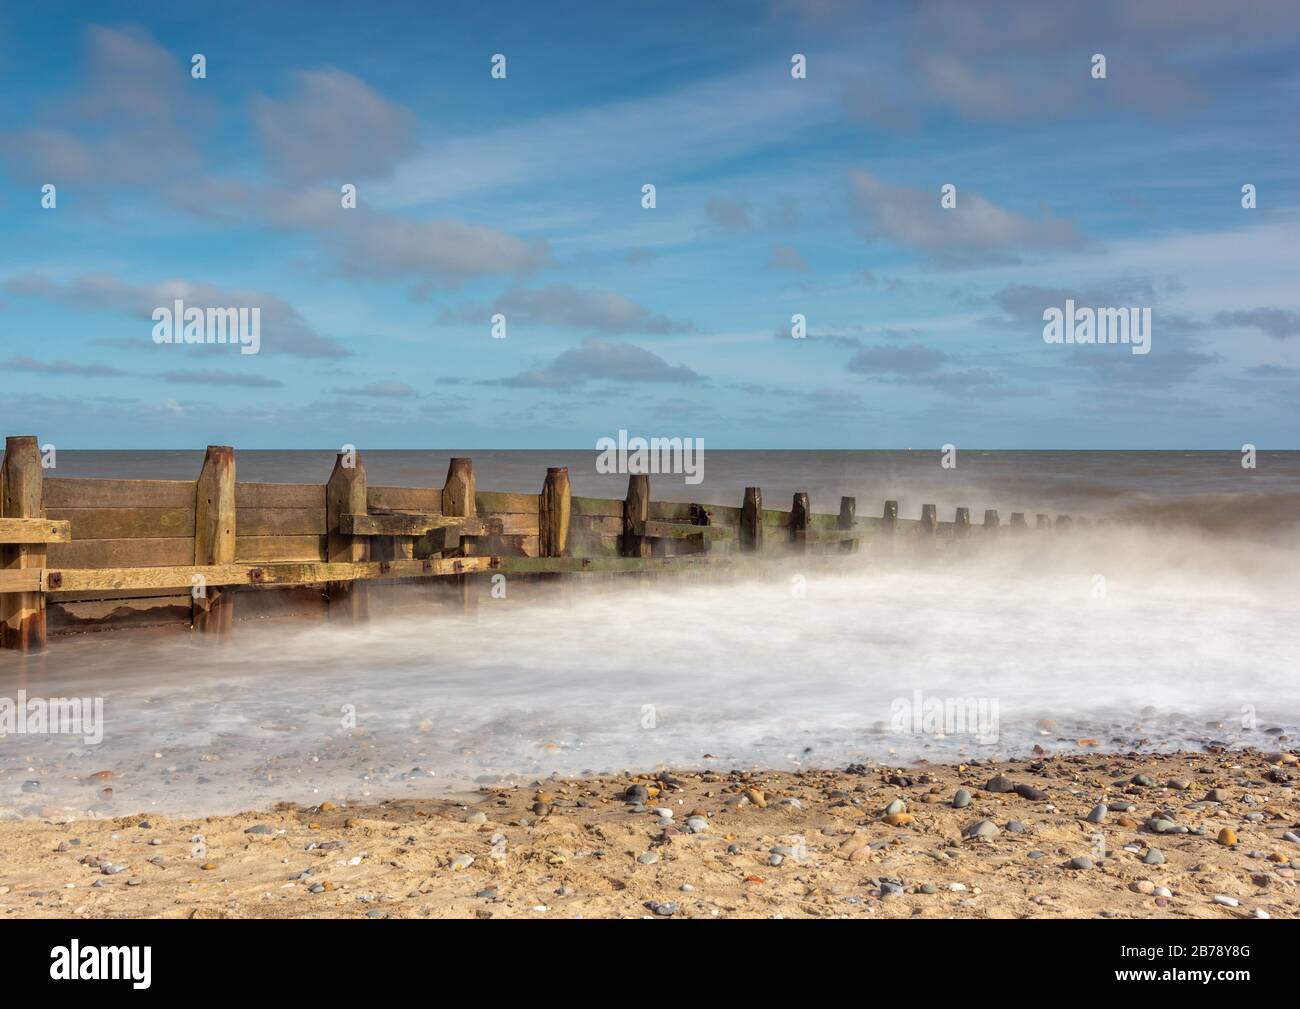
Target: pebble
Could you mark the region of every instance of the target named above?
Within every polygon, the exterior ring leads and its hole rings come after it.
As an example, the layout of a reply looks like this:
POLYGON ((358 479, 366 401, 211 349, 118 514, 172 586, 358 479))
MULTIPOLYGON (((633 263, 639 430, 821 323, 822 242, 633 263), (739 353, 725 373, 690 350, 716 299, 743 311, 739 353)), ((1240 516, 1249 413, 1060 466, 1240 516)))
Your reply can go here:
POLYGON ((466 869, 475 862, 474 856, 464 853, 455 857, 450 864, 450 869, 454 872, 466 869))
POLYGON ((1240 902, 1238 899, 1224 895, 1215 895, 1213 898, 1213 903, 1224 906, 1233 907, 1239 906, 1240 902))
POLYGON ((686 825, 689 830, 694 833, 701 833, 709 830, 709 824, 706 818, 694 815, 687 818, 686 825))
POLYGON ((962 832, 962 836, 967 839, 989 838, 997 835, 999 831, 996 825, 991 821, 986 819, 982 819, 966 827, 962 832))
POLYGON ((464 822, 468 824, 479 825, 487 822, 487 815, 482 811, 475 810, 468 813, 464 818, 464 822))
POLYGON ((1238 844, 1238 838, 1236 833, 1231 827, 1224 827, 1219 833, 1217 837, 1217 843, 1226 846, 1232 846, 1238 844))
POLYGON ((1153 817, 1148 820, 1146 825, 1149 830, 1155 833, 1169 833, 1175 831, 1176 825, 1170 820, 1158 817, 1153 817))
POLYGON ((1283 839, 1295 843, 1300 843, 1300 835, 1297 835, 1295 832, 1289 831, 1283 834, 1283 839))
POLYGON ((1086 856, 1078 856, 1070 859, 1069 866, 1071 869, 1082 870, 1089 870, 1094 867, 1091 859, 1086 856))
POLYGON ((1032 801, 1043 801, 1048 797, 1046 792, 1026 784, 1020 784, 1015 786, 1015 792, 1023 798, 1032 801))
POLYGON ((1153 891, 1155 896, 1161 898, 1167 898, 1172 897, 1172 892, 1166 887, 1160 886, 1156 886, 1153 891))
POLYGON ((965 808, 971 801, 971 793, 965 789, 958 789, 955 793, 952 802, 953 808, 965 808))
POLYGON ((906 811, 906 804, 901 798, 897 798, 892 801, 884 808, 883 813, 886 817, 892 814, 902 813, 906 811))
POLYGON ((659 856, 656 852, 645 852, 637 857, 637 862, 641 864, 653 864, 659 862, 659 856))
POLYGON ((1143 787, 1155 787, 1155 781, 1149 776, 1145 774, 1136 774, 1131 780, 1132 784, 1143 787))
MULTIPOLYGON (((264 824, 257 824, 245 829, 244 833, 249 834, 253 834, 264 835, 273 833, 272 828, 264 824)), ((153 839, 156 841, 159 839, 153 839)))
POLYGON ((1228 801, 1229 797, 1225 789, 1215 788, 1208 791, 1204 801, 1221 803, 1228 801))
POLYGON ((783 856, 774 852, 769 857, 767 861, 770 866, 779 866, 784 860, 783 856))
POLYGON ((765 808, 767 804, 765 796, 763 792, 757 789, 749 788, 742 793, 752 804, 760 808, 765 808))
POLYGON ((649 901, 645 905, 656 914, 662 916, 671 916, 677 913, 680 909, 679 903, 672 901, 665 902, 649 901))
POLYGON ((1142 863, 1150 865, 1155 865, 1164 864, 1165 860, 1162 852, 1156 848, 1149 848, 1147 852, 1142 859, 1142 863))
POLYGON ((1006 830, 1013 833, 1024 833, 1026 829, 1025 825, 1020 821, 1016 820, 1010 820, 1006 825, 1006 830))
POLYGON ((727 854, 731 854, 733 855, 741 853, 742 850, 740 844, 732 842, 734 843, 729 844, 726 850, 727 854))
POLYGON ((1008 793, 1015 791, 1015 785, 1009 778, 1004 775, 996 775, 987 782, 984 790, 995 793, 1008 793))
POLYGON ((1107 805, 1103 803, 1098 803, 1089 813, 1086 818, 1087 822, 1094 823, 1102 823, 1105 819, 1109 811, 1107 805))
POLYGON ((640 784, 635 784, 628 787, 624 793, 624 798, 631 802, 638 803, 644 803, 648 801, 649 797, 647 786, 640 784))
POLYGON ((1138 880, 1130 884, 1130 889, 1135 892, 1146 895, 1152 895, 1155 891, 1155 884, 1148 880, 1138 880))

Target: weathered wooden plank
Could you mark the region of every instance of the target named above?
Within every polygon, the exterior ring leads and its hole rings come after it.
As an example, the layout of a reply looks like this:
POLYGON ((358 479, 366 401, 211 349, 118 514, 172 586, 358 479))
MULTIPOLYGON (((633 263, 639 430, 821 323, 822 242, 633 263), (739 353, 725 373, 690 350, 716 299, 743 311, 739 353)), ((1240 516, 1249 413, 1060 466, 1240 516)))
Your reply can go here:
POLYGON ((327 537, 320 535, 303 535, 299 536, 241 536, 237 538, 233 562, 312 561, 322 561, 327 559, 327 537))
POLYGON ((699 525, 651 519, 633 525, 633 534, 647 538, 684 539, 703 537, 710 541, 727 541, 735 538, 736 530, 730 526, 699 525))
POLYGON ((451 529, 463 536, 480 536, 504 531, 501 521, 493 519, 465 518, 447 515, 426 513, 395 513, 391 514, 340 515, 340 530, 354 536, 421 536, 434 529, 451 529))
POLYGON ((65 594, 51 594, 48 606, 50 635, 54 636, 75 634, 91 630, 96 631, 130 629, 167 628, 188 633, 192 622, 192 598, 190 594, 150 595, 126 599, 110 599, 78 600, 66 598, 65 594))
POLYGON ((322 509, 326 508, 326 487, 320 484, 270 483, 237 483, 235 487, 237 509, 287 508, 322 509))
POLYGON ((570 548, 574 557, 612 557, 619 556, 619 550, 621 539, 621 535, 612 535, 572 529, 570 533, 570 548))
POLYGON ((475 493, 477 513, 509 513, 538 514, 540 495, 532 494, 494 492, 484 491, 475 493))
POLYGON ((260 507, 238 508, 236 512, 237 531, 239 536, 313 535, 325 535, 327 531, 327 510, 323 505, 318 508, 268 508, 260 507))
POLYGON ((650 501, 648 507, 648 519, 661 519, 671 521, 688 521, 693 517, 692 504, 680 502, 658 501, 650 501))
POLYGON ((71 527, 69 521, 38 518, 0 518, 0 544, 37 544, 66 543, 71 540, 71 527))
POLYGON ((616 517, 600 515, 580 515, 574 514, 571 518, 571 531, 607 535, 620 535, 623 531, 623 520, 621 516, 616 517))
POLYGON ((601 573, 658 570, 668 568, 681 568, 718 562, 710 554, 691 554, 677 557, 650 558, 608 557, 505 557, 495 558, 498 562, 497 569, 507 573, 601 573))
POLYGON ((490 518, 501 523, 501 531, 506 534, 539 535, 540 528, 538 513, 491 513, 490 518))
POLYGON ((238 564, 205 566, 155 567, 122 567, 90 570, 49 568, 41 571, 44 591, 84 591, 134 589, 188 589, 199 576, 207 586, 257 586, 318 584, 396 578, 440 577, 494 569, 499 558, 483 556, 470 558, 389 561, 385 562, 280 562, 261 565, 238 564))
POLYGON ((578 496, 571 496, 571 516, 586 516, 616 518, 621 519, 623 515, 624 501, 613 499, 606 499, 578 496))
POLYGON ((45 508, 120 508, 143 507, 166 508, 193 508, 196 481, 92 479, 84 478, 52 477, 44 481, 43 502, 45 508))
POLYGON ((33 593, 41 591, 41 569, 37 568, 27 569, 0 569, 0 594, 9 593, 33 593))
POLYGON ((70 522, 72 540, 105 539, 194 537, 194 510, 192 502, 189 508, 161 508, 139 507, 117 508, 46 508, 46 517, 70 522))
POLYGON ((368 508, 372 511, 383 510, 406 511, 441 514, 443 492, 442 488, 415 488, 392 486, 377 485, 367 487, 368 508))
POLYGON ((189 537, 153 538, 74 540, 66 544, 54 544, 49 547, 47 566, 62 568, 106 568, 140 566, 192 565, 194 561, 194 540, 189 537))

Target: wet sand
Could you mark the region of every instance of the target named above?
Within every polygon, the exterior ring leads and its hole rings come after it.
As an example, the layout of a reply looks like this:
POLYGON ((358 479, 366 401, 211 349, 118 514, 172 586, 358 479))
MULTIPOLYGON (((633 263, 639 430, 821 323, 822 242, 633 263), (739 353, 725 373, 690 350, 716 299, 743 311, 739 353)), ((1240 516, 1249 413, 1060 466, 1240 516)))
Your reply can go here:
POLYGON ((790 772, 681 771, 614 777, 553 779, 451 799, 340 806, 332 803, 210 818, 127 817, 68 821, 32 819, 0 822, 0 912, 10 917, 372 917, 377 918, 716 917, 981 918, 1296 917, 1300 912, 1294 874, 1300 867, 1300 806, 1293 783, 1300 776, 1295 753, 1210 749, 1166 755, 1046 754, 1024 761, 790 772), (1085 819, 1101 801, 1111 808, 1099 825, 1085 819), (968 806, 952 805, 959 788, 971 793, 968 806), (987 837, 966 837, 985 819, 987 837))

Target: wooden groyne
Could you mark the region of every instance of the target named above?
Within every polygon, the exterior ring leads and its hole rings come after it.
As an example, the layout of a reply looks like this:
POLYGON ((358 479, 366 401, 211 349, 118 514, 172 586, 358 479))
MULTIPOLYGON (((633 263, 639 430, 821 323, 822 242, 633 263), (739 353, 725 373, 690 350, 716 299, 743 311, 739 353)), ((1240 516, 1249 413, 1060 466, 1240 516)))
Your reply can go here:
MULTIPOLYGON (((478 491, 470 458, 453 458, 440 488, 370 485, 359 453, 340 452, 326 484, 238 482, 234 449, 210 445, 196 480, 71 479, 46 475, 36 437, 7 437, 0 475, 0 648, 41 652, 49 636, 126 626, 175 626, 217 639, 229 632, 235 620, 293 612, 359 621, 367 615, 367 584, 378 581, 441 579, 467 593, 485 575, 618 574, 724 562, 734 554, 853 553, 868 542, 939 541, 993 535, 1003 527, 996 510, 985 511, 982 525, 972 525, 969 508, 958 507, 951 522, 939 521, 935 505, 923 504, 919 519, 900 518, 897 501, 886 501, 878 517, 858 516, 855 498, 842 497, 836 513, 814 513, 808 493, 795 493, 789 510, 766 509, 760 487, 748 487, 739 506, 652 501, 649 475, 631 475, 624 500, 574 496, 566 468, 549 468, 538 494, 478 491)), ((1037 514, 1038 528, 1069 528, 1069 517, 1037 514)), ((1010 515, 1011 530, 1028 529, 1023 512, 1010 515)))

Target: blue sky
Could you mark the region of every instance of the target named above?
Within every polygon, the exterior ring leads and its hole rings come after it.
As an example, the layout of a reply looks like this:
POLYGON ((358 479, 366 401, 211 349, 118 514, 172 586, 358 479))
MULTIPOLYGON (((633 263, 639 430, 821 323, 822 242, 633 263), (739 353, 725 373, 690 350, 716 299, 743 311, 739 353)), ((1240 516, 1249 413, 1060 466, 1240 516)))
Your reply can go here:
POLYGON ((893 3, 758 1, 743 3, 594 3, 288 4, 41 4, 0 10, 0 428, 69 448, 322 447, 591 447, 604 435, 702 437, 708 447, 1238 448, 1300 448, 1300 231, 1300 7, 1291 2, 893 3), (151 311, 180 295, 191 305, 261 307, 262 351, 153 343, 151 311), (1152 350, 1045 344, 1041 313, 1069 298, 1084 306, 1152 308, 1152 350), (207 57, 207 79, 190 77, 191 54, 207 57), (357 186, 357 209, 340 207, 341 185, 357 186), (807 339, 790 338, 792 315, 807 317, 807 339), (791 77, 792 54, 807 57, 807 79, 791 77), (57 186, 57 208, 41 208, 42 185, 57 186), (942 185, 956 186, 957 208, 940 208, 942 185), (1106 55, 1106 79, 1091 77, 1093 53, 1106 55), (506 55, 506 79, 490 76, 494 53, 506 55), (492 339, 490 318, 505 315, 507 338, 492 339), (1242 185, 1256 186, 1258 207, 1242 208, 1242 185), (642 185, 656 186, 656 207, 642 208, 642 185))

